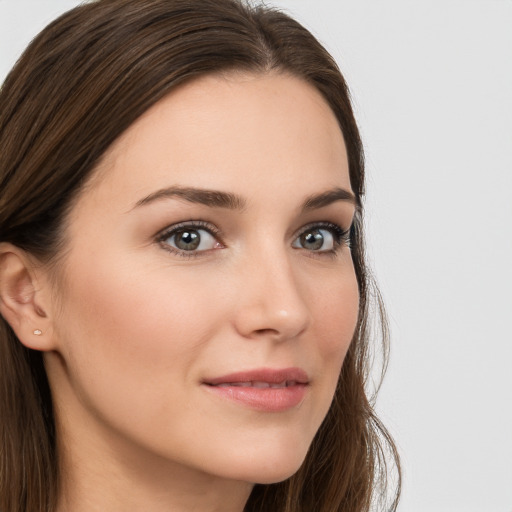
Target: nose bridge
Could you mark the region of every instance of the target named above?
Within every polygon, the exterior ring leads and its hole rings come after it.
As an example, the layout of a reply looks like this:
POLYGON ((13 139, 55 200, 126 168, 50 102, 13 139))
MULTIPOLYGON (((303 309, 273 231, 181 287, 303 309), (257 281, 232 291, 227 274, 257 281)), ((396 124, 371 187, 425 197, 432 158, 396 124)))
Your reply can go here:
POLYGON ((305 330, 310 320, 308 306, 292 263, 291 255, 284 245, 262 243, 257 250, 249 251, 242 268, 240 283, 240 301, 237 313, 237 329, 245 336, 258 336, 267 335, 277 339, 282 340, 296 337, 305 330))

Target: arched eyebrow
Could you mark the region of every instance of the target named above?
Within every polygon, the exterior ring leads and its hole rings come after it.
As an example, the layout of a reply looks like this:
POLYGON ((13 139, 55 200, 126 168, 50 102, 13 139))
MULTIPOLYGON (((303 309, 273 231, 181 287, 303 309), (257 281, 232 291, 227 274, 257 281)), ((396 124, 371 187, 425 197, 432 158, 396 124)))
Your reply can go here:
POLYGON ((243 211, 246 205, 246 200, 235 194, 221 191, 191 187, 182 187, 174 186, 159 190, 147 196, 136 203, 135 208, 141 206, 163 199, 176 198, 180 198, 192 203, 202 204, 209 207, 243 211))
POLYGON ((302 206, 302 211, 308 211, 325 207, 335 202, 340 201, 348 202, 356 206, 357 204, 356 198, 352 192, 342 188, 337 187, 318 194, 314 194, 308 197, 304 202, 302 206))
MULTIPOLYGON (((222 191, 201 188, 172 186, 167 188, 161 189, 148 195, 137 202, 134 207, 135 208, 152 203, 159 200, 177 198, 185 200, 189 202, 203 205, 214 208, 225 208, 231 210, 243 211, 246 207, 247 203, 246 199, 236 194, 222 191)), ((309 211, 325 207, 337 201, 343 201, 356 205, 357 201, 353 193, 343 188, 336 187, 318 194, 314 194, 307 197, 300 207, 301 211, 309 211)))

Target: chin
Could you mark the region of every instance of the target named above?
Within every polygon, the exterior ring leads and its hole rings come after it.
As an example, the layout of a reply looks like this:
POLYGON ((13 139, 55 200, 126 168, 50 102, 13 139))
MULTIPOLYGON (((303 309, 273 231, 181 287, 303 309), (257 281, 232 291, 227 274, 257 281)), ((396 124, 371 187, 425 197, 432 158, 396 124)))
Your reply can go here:
POLYGON ((251 459, 247 459, 238 463, 234 462, 231 468, 236 470, 236 474, 230 475, 236 479, 241 480, 255 484, 274 484, 286 480, 295 474, 299 469, 303 463, 307 452, 299 450, 295 450, 290 454, 277 453, 267 454, 261 453, 251 459))

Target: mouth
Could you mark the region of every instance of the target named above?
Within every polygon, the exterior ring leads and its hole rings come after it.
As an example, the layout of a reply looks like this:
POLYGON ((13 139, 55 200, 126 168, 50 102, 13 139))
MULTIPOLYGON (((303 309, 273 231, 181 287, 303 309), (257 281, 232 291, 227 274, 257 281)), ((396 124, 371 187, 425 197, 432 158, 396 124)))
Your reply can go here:
POLYGON ((259 369, 250 371, 234 373, 227 375, 206 380, 202 383, 206 390, 221 398, 241 406, 263 412, 281 412, 298 407, 304 401, 309 385, 309 378, 305 371, 299 368, 289 368, 285 369, 259 369))
POLYGON ((262 381, 233 382, 228 382, 217 384, 216 386, 221 388, 232 387, 244 387, 262 389, 270 388, 275 389, 281 389, 289 387, 299 385, 298 381, 285 381, 278 383, 274 383, 262 381))
POLYGON ((231 386, 252 387, 265 388, 270 387, 283 388, 294 385, 301 384, 309 384, 309 379, 308 374, 301 368, 292 367, 281 369, 263 368, 233 373, 205 380, 204 383, 213 386, 231 386))

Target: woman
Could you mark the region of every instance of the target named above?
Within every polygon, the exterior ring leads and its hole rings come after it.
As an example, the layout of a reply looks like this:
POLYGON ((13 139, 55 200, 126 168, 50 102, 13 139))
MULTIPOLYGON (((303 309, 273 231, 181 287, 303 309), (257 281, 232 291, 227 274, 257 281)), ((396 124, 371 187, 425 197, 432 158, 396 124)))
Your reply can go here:
MULTIPOLYGON (((316 511, 367 511, 372 500, 386 499, 386 453, 399 462, 391 439, 377 419, 364 391, 369 355, 369 282, 365 266, 362 232, 363 156, 346 86, 334 62, 312 35, 289 17, 265 7, 250 8, 234 0, 101 0, 79 6, 52 23, 35 39, 6 80, 0 96, 0 199, 1 425, 0 508, 3 512, 87 510, 316 511)), ((395 510, 398 494, 395 490, 390 507, 395 510)))

